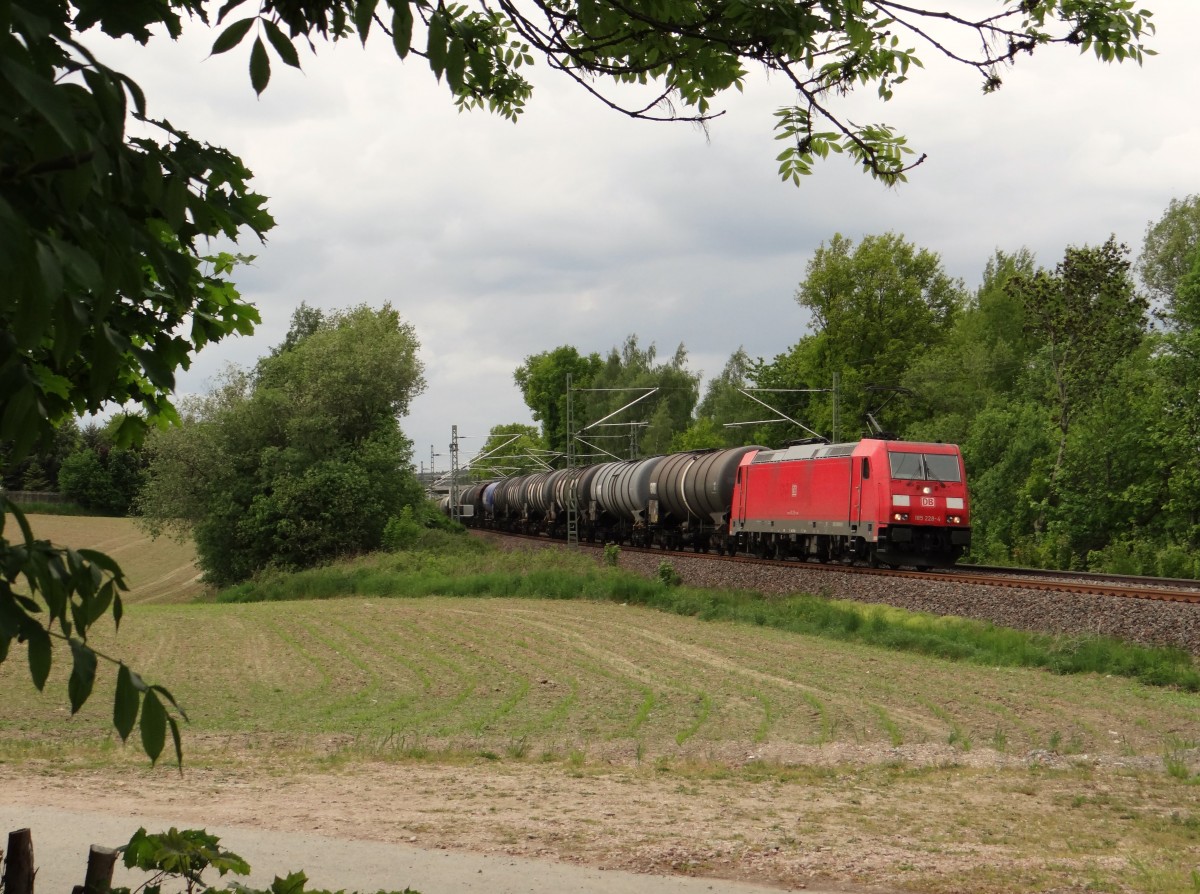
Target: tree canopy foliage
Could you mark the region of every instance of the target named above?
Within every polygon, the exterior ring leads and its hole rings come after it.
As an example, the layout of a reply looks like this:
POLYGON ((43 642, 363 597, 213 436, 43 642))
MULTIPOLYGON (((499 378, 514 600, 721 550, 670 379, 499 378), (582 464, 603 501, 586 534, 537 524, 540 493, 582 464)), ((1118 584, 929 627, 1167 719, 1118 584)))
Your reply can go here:
POLYGON ((813 330, 771 363, 759 363, 753 371, 754 384, 772 397, 771 405, 794 422, 774 424, 753 433, 767 444, 818 434, 839 439, 856 430, 868 412, 878 417, 887 406, 887 430, 900 431, 920 410, 909 402, 893 400, 910 363, 943 341, 966 298, 962 283, 944 273, 939 255, 911 244, 895 233, 864 237, 858 244, 839 234, 816 249, 795 299, 810 312, 813 330))
POLYGON ((261 360, 253 373, 230 369, 222 385, 209 395, 188 403, 180 425, 152 435, 146 444, 150 457, 147 484, 138 500, 143 519, 153 534, 169 531, 194 537, 200 564, 208 579, 221 585, 239 581, 267 568, 295 569, 379 547, 387 520, 424 497, 411 469, 411 443, 400 430, 398 419, 425 385, 415 332, 389 305, 377 310, 361 306, 321 316, 314 327, 301 308, 293 319, 293 331, 278 350, 261 360))
MULTIPOLYGON (((637 119, 705 121, 719 113, 713 103, 728 90, 742 90, 749 71, 758 67, 779 78, 794 91, 795 101, 775 111, 777 137, 786 144, 778 158, 782 178, 798 181, 820 157, 845 152, 874 177, 893 184, 918 163, 903 136, 886 123, 854 123, 836 109, 837 98, 860 88, 873 89, 882 102, 891 99, 928 52, 942 54, 979 79, 985 94, 1001 88, 1003 70, 1024 55, 1054 44, 1077 47, 1106 62, 1144 59, 1144 39, 1153 32, 1150 12, 1123 0, 1025 0, 996 3, 991 11, 965 15, 952 4, 904 4, 878 0, 823 0, 819 3, 660 0, 636 3, 587 0, 527 5, 515 2, 446 4, 417 0, 319 0, 299 6, 267 0, 228 0, 215 19, 223 28, 212 49, 218 54, 248 43, 251 82, 258 93, 268 87, 272 52, 286 65, 300 66, 293 42, 356 37, 365 43, 372 33, 382 32, 400 58, 422 55, 461 108, 485 107, 513 119, 520 114, 533 89, 524 72, 538 58, 613 109, 637 119), (627 85, 645 86, 646 90, 621 91, 627 85)), ((176 5, 204 14, 201 0, 176 0, 176 5)))
POLYGON ((483 446, 471 463, 469 474, 473 479, 490 479, 530 473, 547 469, 556 457, 555 453, 546 449, 540 432, 536 427, 519 423, 512 423, 493 426, 483 446))
POLYGON ((613 347, 603 360, 597 352, 584 356, 574 346, 566 346, 526 357, 513 374, 535 419, 542 422, 542 439, 549 453, 566 456, 568 420, 577 439, 577 449, 590 459, 625 457, 666 452, 671 447, 672 439, 688 426, 699 395, 699 374, 687 369, 687 353, 682 343, 668 362, 658 363, 656 346, 640 347, 637 336, 631 334, 619 348, 613 347), (568 377, 570 373, 571 421, 567 415, 568 377))
POLYGON ((1175 311, 1174 303, 1181 285, 1181 280, 1189 271, 1190 260, 1200 244, 1200 195, 1190 195, 1183 199, 1173 199, 1159 219, 1148 224, 1145 232, 1143 249, 1137 265, 1141 278, 1152 298, 1162 303, 1169 320, 1175 311))

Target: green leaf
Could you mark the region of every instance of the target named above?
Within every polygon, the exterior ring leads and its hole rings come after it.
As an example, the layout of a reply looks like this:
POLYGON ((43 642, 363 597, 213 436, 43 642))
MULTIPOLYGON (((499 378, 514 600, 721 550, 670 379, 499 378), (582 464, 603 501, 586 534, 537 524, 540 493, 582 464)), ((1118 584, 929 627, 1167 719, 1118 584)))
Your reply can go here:
POLYGON ((221 8, 217 17, 216 23, 219 24, 224 20, 225 16, 235 8, 245 2, 247 0, 228 0, 221 8))
POLYGON ((178 231, 185 221, 187 197, 187 185, 183 178, 173 175, 166 178, 162 207, 162 211, 164 218, 172 229, 178 231))
POLYGON ((430 66, 436 78, 440 80, 446 68, 447 43, 446 18, 445 14, 435 11, 430 18, 428 30, 427 55, 430 66))
MULTIPOLYGON (((118 563, 110 556, 100 551, 85 548, 81 548, 76 551, 80 557, 110 573, 115 579, 123 579, 123 573, 118 563)), ((130 416, 121 422, 122 427, 127 420, 138 418, 130 416)))
POLYGON ((270 61, 261 37, 256 37, 251 53, 249 67, 252 87, 259 96, 267 87, 270 77, 270 61))
POLYGON ((149 687, 149 689, 162 695, 181 716, 184 720, 188 720, 188 717, 169 690, 162 686, 157 684, 149 687))
POLYGON ((122 663, 118 671, 114 705, 113 724, 123 741, 127 740, 136 720, 140 703, 139 689, 134 682, 135 675, 122 663))
POLYGON ((153 764, 161 754, 165 741, 167 718, 166 712, 158 698, 153 691, 147 691, 144 696, 139 727, 143 749, 153 764))
POLYGON ((68 146, 74 147, 83 142, 86 136, 81 132, 70 105, 65 99, 66 93, 56 89, 52 81, 17 62, 10 51, 6 51, 4 57, 0 59, 0 72, 19 96, 50 124, 68 146))
POLYGON ((458 92, 463 88, 466 63, 466 47, 462 40, 454 37, 449 44, 446 66, 447 83, 453 91, 458 92))
POLYGON ((256 20, 256 17, 250 17, 235 22, 227 27, 214 41, 211 51, 211 55, 217 55, 228 51, 240 43, 245 37, 256 20))
POLYGON ((398 57, 402 59, 406 58, 411 47, 411 42, 414 23, 414 18, 410 4, 404 0, 398 0, 393 8, 392 27, 393 44, 398 57))
POLYGON ((353 14, 356 28, 361 41, 365 45, 378 0, 358 0, 355 5, 353 14))
POLYGON ((280 57, 287 65, 297 68, 301 67, 297 52, 293 44, 276 24, 269 20, 264 20, 265 29, 270 42, 280 57))
POLYGON ((32 679, 38 690, 43 689, 51 667, 52 657, 51 641, 48 632, 39 625, 27 625, 26 630, 28 649, 28 657, 32 679))
POLYGON ((94 685, 97 666, 97 658, 95 652, 79 639, 72 637, 69 642, 73 655, 73 668, 68 684, 68 692, 73 714, 77 713, 90 696, 94 685))
POLYGON ((288 875, 286 878, 276 876, 270 888, 270 894, 303 894, 307 880, 307 876, 301 870, 288 875))
POLYGON ((170 729, 178 767, 182 768, 182 752, 181 737, 178 725, 175 719, 168 716, 167 721, 170 729))

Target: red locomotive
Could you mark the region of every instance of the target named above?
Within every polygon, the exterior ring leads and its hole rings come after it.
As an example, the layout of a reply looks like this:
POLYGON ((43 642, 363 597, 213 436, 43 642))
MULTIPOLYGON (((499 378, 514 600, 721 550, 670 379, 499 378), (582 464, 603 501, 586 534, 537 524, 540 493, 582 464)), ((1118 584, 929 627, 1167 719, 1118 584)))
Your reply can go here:
POLYGON ((970 546, 969 504, 964 466, 959 448, 955 445, 864 439, 855 443, 798 445, 781 450, 760 450, 742 458, 733 491, 729 531, 738 548, 758 555, 832 561, 865 561, 872 564, 928 566, 953 564, 970 546))

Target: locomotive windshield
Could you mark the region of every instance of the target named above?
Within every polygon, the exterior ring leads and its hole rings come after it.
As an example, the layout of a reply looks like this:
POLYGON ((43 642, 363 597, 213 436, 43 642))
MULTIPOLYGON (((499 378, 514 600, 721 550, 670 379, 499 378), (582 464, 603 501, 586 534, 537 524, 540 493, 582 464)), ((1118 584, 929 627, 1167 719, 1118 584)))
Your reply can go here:
POLYGON ((959 482, 961 478, 958 459, 955 455, 889 452, 892 479, 929 480, 944 482, 959 482))

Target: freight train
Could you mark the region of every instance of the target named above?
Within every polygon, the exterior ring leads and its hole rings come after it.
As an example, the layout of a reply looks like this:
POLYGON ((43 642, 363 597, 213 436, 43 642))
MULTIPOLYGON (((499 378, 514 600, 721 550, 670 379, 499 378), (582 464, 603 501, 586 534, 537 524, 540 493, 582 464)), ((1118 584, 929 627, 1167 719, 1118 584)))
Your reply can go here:
POLYGON ((755 446, 679 453, 547 471, 472 484, 458 491, 452 507, 448 497, 443 506, 469 526, 567 538, 572 506, 579 540, 765 557, 922 568, 951 565, 970 548, 970 514, 965 470, 958 446, 867 438, 851 443, 801 442, 777 451, 755 446))

